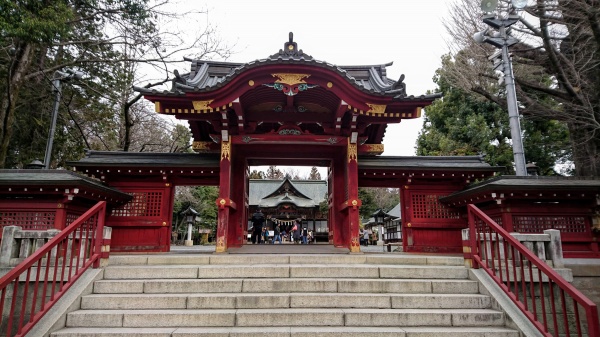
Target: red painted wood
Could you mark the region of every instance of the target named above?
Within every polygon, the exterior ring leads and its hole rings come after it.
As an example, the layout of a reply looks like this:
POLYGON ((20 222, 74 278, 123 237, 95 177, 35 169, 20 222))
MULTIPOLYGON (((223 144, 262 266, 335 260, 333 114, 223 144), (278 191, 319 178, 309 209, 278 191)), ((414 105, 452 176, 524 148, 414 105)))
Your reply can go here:
POLYGON ((31 329, 54 305, 90 266, 96 267, 101 255, 100 246, 103 237, 104 215, 106 211, 106 202, 101 201, 86 212, 70 226, 64 230, 6 274, 0 280, 0 292, 1 296, 0 317, 4 317, 4 310, 7 310, 8 321, 6 336, 25 336, 31 329), (71 244, 71 253, 85 251, 82 262, 77 257, 77 265, 73 266, 74 258, 67 258, 66 249, 71 244), (12 299, 9 305, 5 308, 6 289, 13 285, 12 299), (44 279, 40 279, 39 266, 43 264, 47 266, 44 279), (29 287, 33 284, 34 293, 32 295, 32 303, 28 305, 29 287), (48 280, 49 272, 52 268, 53 278, 51 286, 48 280), (85 248, 81 249, 82 240, 75 240, 75 238, 85 238, 85 248), (31 273, 32 267, 38 269, 34 277, 31 273), (42 291, 42 296, 36 297, 40 286, 42 291), (31 315, 25 321, 25 310, 31 315), (23 287, 22 293, 17 296, 19 288, 23 287), (45 296, 51 287, 51 296, 45 296), (58 278, 58 269, 62 269, 58 278), (23 299, 17 302, 17 297, 23 299), (18 281, 25 279, 24 283, 18 281), (49 263, 53 260, 54 264, 49 263))
POLYGON ((235 193, 231 193, 230 198, 235 204, 240 206, 230 213, 228 236, 228 247, 241 247, 246 241, 244 234, 245 225, 248 223, 247 214, 247 210, 248 206, 247 201, 247 180, 245 159, 242 155, 238 155, 237 146, 233 146, 232 153, 231 182, 231 191, 235 191, 235 193))
POLYGON ((453 210, 439 202, 439 197, 447 195, 458 189, 458 186, 446 185, 420 184, 413 182, 409 185, 404 185, 401 190, 402 194, 401 202, 402 206, 403 233, 405 238, 403 245, 406 252, 423 252, 456 253, 462 252, 462 245, 461 230, 466 227, 465 219, 458 210, 453 210))
POLYGON ((350 239, 348 229, 344 224, 347 224, 349 220, 347 212, 344 212, 342 208, 343 204, 347 199, 346 170, 347 166, 346 161, 345 151, 340 155, 336 156, 332 163, 332 180, 333 190, 329 207, 330 218, 332 222, 329 225, 332 232, 334 246, 339 247, 348 247, 347 243, 350 239))
POLYGON ((144 97, 153 102, 161 102, 161 109, 193 109, 192 100, 213 100, 210 105, 214 109, 227 105, 240 97, 245 93, 266 84, 274 83, 275 79, 271 74, 276 73, 306 73, 311 75, 306 81, 311 84, 315 84, 332 92, 351 106, 366 111, 370 108, 365 102, 376 104, 387 104, 390 111, 408 112, 413 113, 416 107, 422 107, 430 104, 430 102, 418 100, 403 102, 394 102, 391 97, 371 94, 361 91, 340 75, 331 70, 311 65, 287 65, 268 65, 261 67, 250 68, 237 76, 225 86, 209 92, 196 92, 186 93, 186 97, 167 97, 147 95, 144 97), (326 84, 330 82, 334 85, 330 89, 326 84), (253 81, 253 85, 249 86, 249 81, 253 81))
POLYGON ((360 252, 359 226, 360 220, 359 209, 361 205, 361 202, 358 198, 358 179, 357 146, 356 144, 352 144, 348 141, 346 168, 346 182, 348 190, 347 209, 344 211, 348 212, 348 236, 345 243, 351 252, 360 252))
POLYGON ((564 258, 595 258, 600 256, 597 250, 597 242, 593 239, 598 235, 591 232, 591 207, 585 203, 564 201, 550 204, 534 203, 528 200, 516 199, 503 200, 501 204, 491 203, 480 207, 484 212, 509 232, 532 233, 542 233, 544 229, 560 229, 564 258))
POLYGON ((472 255, 476 262, 476 268, 482 267, 522 312, 544 336, 584 336, 583 331, 587 331, 587 336, 600 336, 600 326, 597 305, 570 284, 552 268, 534 254, 482 211, 471 203, 468 207, 468 217, 472 255), (512 254, 489 254, 488 251, 494 252, 493 246, 499 241, 489 241, 494 237, 501 237, 504 246, 510 250, 512 254), (577 306, 581 306, 585 312, 586 320, 581 320, 576 313, 567 315, 567 305, 566 298, 577 306), (513 276, 513 281, 507 281, 508 277, 501 277, 501 268, 495 268, 496 263, 502 266, 512 266, 513 270, 512 275, 520 275, 519 281, 513 276), (550 307, 548 311, 541 304, 546 301, 543 297, 540 299, 537 294, 543 294, 544 288, 549 285, 550 307), (527 282, 526 275, 531 279, 533 266, 537 269, 540 281, 527 282), (553 286, 558 288, 558 296, 554 296, 553 286), (543 308, 542 314, 537 314, 538 308, 543 308), (550 282, 542 282, 542 275, 550 282), (519 256, 516 262, 514 256, 519 256), (529 287, 529 294, 525 291, 529 287), (569 330, 574 327, 576 331, 569 330))
POLYGON ((135 183, 118 183, 114 186, 127 193, 133 193, 134 199, 125 205, 112 210, 111 214, 107 220, 107 225, 113 228, 111 250, 116 252, 127 251, 170 251, 170 237, 172 217, 172 201, 174 193, 174 187, 169 183, 137 182, 135 183))
POLYGON ((218 219, 216 241, 217 239, 216 250, 217 253, 226 252, 230 242, 230 233, 231 221, 230 219, 233 209, 228 206, 231 204, 231 188, 232 172, 231 167, 232 153, 231 144, 228 139, 223 141, 221 150, 220 173, 219 196, 217 200, 216 199, 218 210, 218 219))

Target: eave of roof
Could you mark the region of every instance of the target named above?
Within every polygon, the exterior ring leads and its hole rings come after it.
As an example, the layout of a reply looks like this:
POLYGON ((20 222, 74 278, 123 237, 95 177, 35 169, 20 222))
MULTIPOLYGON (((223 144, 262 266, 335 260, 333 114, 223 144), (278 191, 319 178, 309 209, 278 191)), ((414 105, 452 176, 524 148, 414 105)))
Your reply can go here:
POLYGON ((212 167, 219 168, 220 158, 220 154, 190 153, 162 153, 140 152, 122 152, 100 151, 86 151, 86 156, 78 161, 71 161, 66 163, 70 166, 75 167, 115 167, 120 164, 123 167, 159 167, 163 168, 178 167, 212 167))
POLYGON ((482 157, 478 156, 359 156, 358 161, 358 165, 359 169, 391 169, 389 168, 402 169, 418 168, 423 170, 432 169, 465 170, 496 172, 504 170, 504 167, 492 166, 485 162, 482 157))
MULTIPOLYGON (((129 201, 132 197, 128 194, 102 184, 102 183, 88 177, 77 174, 77 173, 65 170, 0 170, 0 187, 9 187, 11 190, 11 194, 19 193, 18 188, 50 187, 61 188, 58 192, 62 194, 65 188, 77 188, 81 190, 86 190, 103 195, 116 201, 121 202, 129 201)), ((95 200, 97 199, 83 193, 78 193, 78 197, 86 198, 95 200)), ((45 192, 53 193, 48 188, 45 192)))
POLYGON ((311 199, 299 198, 295 196, 279 196, 275 197, 263 198, 257 206, 265 208, 270 207, 276 207, 281 204, 285 204, 288 203, 296 205, 298 207, 307 208, 319 206, 311 199))
POLYGON ((276 196, 279 189, 283 187, 286 182, 290 184, 294 191, 299 194, 302 198, 311 200, 310 199, 310 198, 303 194, 295 185, 291 180, 290 178, 286 177, 278 187, 271 193, 264 197, 263 199, 271 198, 276 196))
POLYGON ((390 96, 395 101, 431 101, 442 96, 440 94, 411 96, 407 96, 403 74, 397 82, 387 78, 385 68, 393 64, 392 62, 374 65, 360 65, 340 66, 314 59, 311 55, 304 54, 302 50, 297 49, 297 43, 293 42, 293 34, 290 33, 290 41, 286 42, 280 51, 266 58, 244 63, 240 63, 204 60, 183 59, 192 63, 190 72, 180 75, 176 72, 171 90, 160 91, 153 88, 134 87, 135 90, 145 95, 162 96, 183 96, 189 92, 193 93, 210 92, 225 86, 239 75, 253 68, 274 65, 307 65, 327 69, 339 75, 360 91, 373 95, 390 96), (351 71, 363 71, 369 74, 368 79, 358 79, 351 75, 351 71), (210 76, 211 69, 216 69, 212 73, 220 76, 210 76), (368 82, 369 88, 363 85, 368 82))
MULTIPOLYGON (((441 202, 450 204, 460 202, 465 200, 479 197, 484 200, 481 196, 495 192, 502 193, 512 193, 514 197, 518 197, 517 192, 528 192, 533 191, 546 193, 545 197, 549 197, 548 193, 570 192, 574 193, 579 192, 591 192, 596 194, 600 193, 600 179, 593 177, 551 177, 529 176, 525 177, 519 176, 500 176, 478 183, 472 185, 462 191, 456 192, 440 199, 441 202)), ((487 198, 491 200, 491 196, 487 198)))

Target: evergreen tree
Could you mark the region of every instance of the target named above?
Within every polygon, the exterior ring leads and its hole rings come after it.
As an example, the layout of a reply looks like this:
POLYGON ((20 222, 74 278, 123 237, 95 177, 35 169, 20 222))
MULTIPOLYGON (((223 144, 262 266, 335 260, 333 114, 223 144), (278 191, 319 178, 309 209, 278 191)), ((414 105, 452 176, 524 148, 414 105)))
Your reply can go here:
POLYGON ((57 70, 73 69, 86 73, 83 81, 63 85, 63 94, 60 104, 51 167, 63 167, 65 161, 79 159, 83 154, 83 149, 138 151, 173 151, 185 151, 190 146, 173 145, 179 142, 175 125, 162 122, 148 107, 148 103, 140 104, 142 96, 132 91, 132 85, 139 83, 138 70, 140 64, 150 64, 166 75, 152 83, 137 85, 149 87, 167 82, 171 64, 181 59, 180 52, 187 51, 197 57, 216 55, 226 56, 229 52, 214 36, 214 31, 209 26, 204 32, 186 31, 186 38, 193 37, 191 42, 182 41, 183 34, 176 34, 157 22, 171 15, 162 7, 166 2, 156 3, 145 0, 124 0, 120 1, 98 0, 51 0, 47 1, 27 0, 0 0, 0 167, 12 168, 21 167, 34 159, 41 159, 44 155, 54 97, 52 79, 57 70), (149 130, 150 138, 143 136, 144 130, 149 130))
POLYGON ((255 169, 249 174, 249 179, 265 179, 265 174, 263 171, 259 171, 255 169))
POLYGON ((284 177, 284 175, 282 171, 280 170, 275 166, 269 166, 267 170, 266 177, 266 179, 283 179, 284 177))
MULTIPOLYGON (((449 56, 444 56, 441 69, 437 71, 434 80, 444 96, 426 109, 423 128, 417 140, 417 155, 484 155, 486 162, 494 166, 505 166, 510 174, 514 174, 512 146, 510 140, 511 136, 507 112, 498 105, 475 94, 454 86, 448 79, 444 70, 448 67, 454 67, 453 62, 449 56)), ((551 120, 544 120, 528 116, 523 118, 521 123, 524 134, 524 144, 526 161, 537 163, 542 174, 547 175, 555 174, 554 169, 555 165, 565 162, 569 157, 569 141, 567 128, 564 124, 551 120)))
POLYGON ((315 166, 314 165, 311 169, 310 174, 309 172, 308 180, 322 180, 321 174, 315 166))
MULTIPOLYGON (((545 131, 558 133, 558 137, 565 134, 562 130, 567 126, 571 148, 567 152, 574 165, 576 176, 599 176, 600 170, 600 125, 597 121, 600 114, 600 45, 600 19, 598 1, 580 0, 558 1, 538 0, 529 2, 517 21, 511 28, 511 34, 521 41, 510 47, 520 114, 526 118, 522 124, 526 137, 535 135, 526 123, 534 116, 539 119, 535 121, 533 128, 542 127, 541 137, 536 144, 525 145, 526 160, 535 161, 536 146, 542 146, 545 153, 554 153, 557 149, 548 149, 546 144, 557 145, 545 131)), ((454 62, 444 65, 446 76, 453 87, 477 94, 489 101, 503 107, 507 106, 505 91, 498 88, 497 75, 487 59, 497 51, 491 44, 474 44, 473 33, 491 28, 481 20, 480 2, 469 0, 457 0, 450 3, 445 25, 452 40, 448 42, 452 50, 454 62)), ((499 8, 502 12, 508 7, 508 0, 499 0, 499 8)), ((493 29, 488 33, 495 34, 493 29)))

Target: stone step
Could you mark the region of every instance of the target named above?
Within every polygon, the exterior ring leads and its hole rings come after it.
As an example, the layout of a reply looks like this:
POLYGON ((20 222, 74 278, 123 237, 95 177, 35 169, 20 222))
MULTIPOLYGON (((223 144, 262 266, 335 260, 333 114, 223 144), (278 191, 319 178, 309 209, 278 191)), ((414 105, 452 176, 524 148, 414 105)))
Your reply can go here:
POLYGON ((188 328, 68 328, 52 333, 50 337, 123 337, 127 336, 146 337, 227 337, 231 336, 242 337, 365 337, 433 337, 437 336, 446 337, 518 337, 519 333, 517 331, 500 327, 448 327, 444 328, 434 327, 330 327, 326 326, 322 327, 303 326, 299 327, 264 327, 256 328, 248 327, 244 328, 234 327, 188 328))
POLYGON ((319 279, 283 278, 265 278, 263 279, 182 279, 114 280, 101 280, 94 283, 94 293, 101 294, 121 294, 144 293, 166 294, 179 293, 237 293, 241 292, 248 293, 330 292, 353 293, 447 293, 473 294, 479 292, 478 282, 464 279, 435 280, 423 279, 319 279))
POLYGON ((441 279, 465 279, 468 275, 468 270, 462 266, 425 266, 349 264, 304 264, 300 265, 214 265, 192 266, 180 265, 166 266, 162 265, 134 266, 112 266, 105 269, 104 274, 104 279, 186 279, 245 278, 347 278, 405 278, 412 279, 416 278, 441 279))
POLYGON ((491 301, 488 296, 473 294, 462 295, 458 294, 376 294, 342 293, 282 293, 278 294, 260 293, 212 293, 210 294, 120 294, 116 295, 96 294, 84 296, 81 301, 81 309, 87 310, 118 309, 240 309, 307 308, 388 308, 392 309, 427 308, 490 308, 491 301))
POLYGON ((66 327, 232 327, 299 326, 353 326, 358 327, 399 326, 403 327, 412 326, 444 327, 451 326, 504 326, 504 314, 494 310, 484 309, 312 309, 247 309, 225 310, 83 310, 72 312, 67 315, 66 327))
POLYGON ((147 255, 122 255, 110 254, 109 265, 225 265, 255 265, 265 264, 269 265, 280 264, 366 264, 413 265, 443 265, 464 266, 464 261, 463 257, 443 256, 430 256, 403 254, 379 254, 345 255, 302 254, 286 255, 260 254, 229 255, 193 254, 147 255))

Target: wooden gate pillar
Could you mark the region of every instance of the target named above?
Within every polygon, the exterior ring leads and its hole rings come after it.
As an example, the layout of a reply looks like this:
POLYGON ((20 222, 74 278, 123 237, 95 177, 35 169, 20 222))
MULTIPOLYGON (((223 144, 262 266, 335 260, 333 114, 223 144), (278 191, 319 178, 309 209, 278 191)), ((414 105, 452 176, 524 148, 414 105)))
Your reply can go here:
POLYGON ((347 159, 346 180, 348 191, 348 200, 345 201, 344 207, 347 212, 347 230, 349 235, 347 237, 347 245, 351 253, 360 252, 359 227, 359 221, 360 217, 359 212, 359 208, 361 205, 361 201, 358 197, 358 173, 357 150, 357 144, 353 142, 352 144, 348 138, 347 159))
POLYGON ((216 241, 216 247, 215 251, 218 253, 222 253, 227 251, 228 244, 230 215, 235 209, 235 203, 230 199, 231 193, 231 144, 230 139, 223 139, 221 143, 220 175, 219 196, 217 200, 218 212, 217 234, 216 241))

